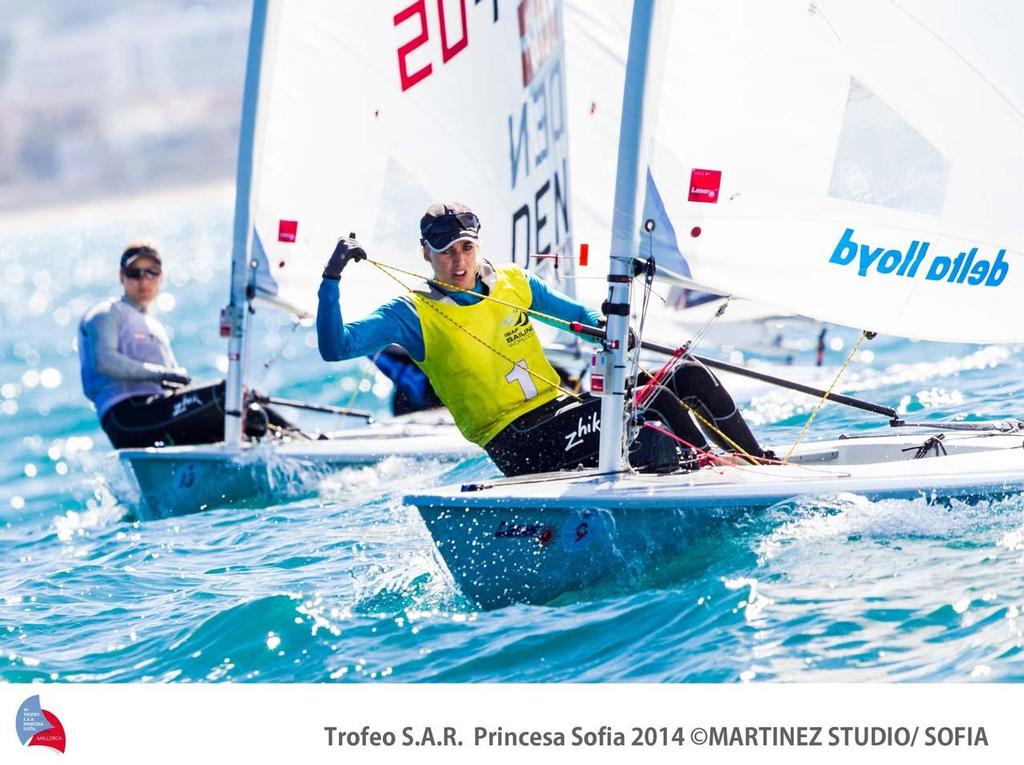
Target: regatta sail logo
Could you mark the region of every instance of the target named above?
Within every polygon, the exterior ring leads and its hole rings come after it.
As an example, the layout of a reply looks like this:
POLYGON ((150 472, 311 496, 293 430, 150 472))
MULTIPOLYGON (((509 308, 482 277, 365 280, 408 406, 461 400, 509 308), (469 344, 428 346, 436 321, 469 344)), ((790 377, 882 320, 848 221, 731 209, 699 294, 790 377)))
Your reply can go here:
POLYGON ((18 709, 16 721, 16 732, 23 746, 46 746, 61 753, 65 753, 66 743, 66 734, 62 724, 55 714, 47 710, 42 709, 39 695, 34 695, 25 700, 18 709))
POLYGON ((517 311, 515 318, 510 317, 502 322, 507 326, 511 325, 510 328, 504 331, 504 340, 510 346, 515 346, 529 338, 535 333, 526 313, 522 311, 517 311))
POLYGON ((975 247, 951 257, 943 255, 929 255, 930 243, 925 241, 912 240, 905 249, 888 249, 854 241, 855 231, 851 228, 846 228, 828 262, 841 266, 854 266, 859 277, 867 277, 869 272, 906 278, 921 278, 930 281, 976 286, 997 287, 1002 284, 1008 274, 1009 264, 1005 262, 1006 249, 1000 249, 993 259, 979 256, 979 249, 975 247))

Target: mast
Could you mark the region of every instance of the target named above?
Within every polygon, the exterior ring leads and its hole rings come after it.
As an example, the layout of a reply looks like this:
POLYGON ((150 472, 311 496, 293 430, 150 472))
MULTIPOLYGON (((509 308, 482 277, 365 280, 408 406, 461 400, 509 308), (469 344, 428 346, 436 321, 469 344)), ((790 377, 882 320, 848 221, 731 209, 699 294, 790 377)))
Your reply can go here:
POLYGON ((649 116, 645 111, 649 72, 652 67, 651 44, 656 0, 634 0, 622 108, 609 269, 609 296, 605 309, 607 317, 607 341, 603 353, 605 384, 601 414, 601 438, 599 468, 600 472, 614 472, 623 468, 623 432, 630 283, 633 277, 632 264, 638 253, 640 237, 640 224, 647 167, 647 123, 649 116))
POLYGON ((222 312, 221 335, 228 338, 228 369, 225 395, 225 444, 236 447, 241 442, 243 422, 243 385, 247 347, 248 313, 251 235, 250 196, 252 183, 256 117, 259 97, 260 79, 268 0, 254 0, 246 68, 246 75, 239 140, 229 302, 222 312))

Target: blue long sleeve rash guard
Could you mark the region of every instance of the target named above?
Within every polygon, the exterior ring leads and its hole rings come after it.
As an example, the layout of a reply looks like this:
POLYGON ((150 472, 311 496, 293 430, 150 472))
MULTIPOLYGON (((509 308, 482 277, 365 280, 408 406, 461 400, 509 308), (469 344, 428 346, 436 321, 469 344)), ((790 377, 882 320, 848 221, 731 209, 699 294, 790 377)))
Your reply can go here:
MULTIPOLYGON (((372 354, 391 344, 401 345, 415 361, 422 361, 426 356, 421 324, 410 298, 403 296, 387 302, 365 317, 345 324, 340 309, 340 280, 324 279, 318 291, 317 334, 320 354, 325 361, 339 361, 372 354)), ((557 291, 548 288, 542 280, 527 272, 532 295, 531 309, 569 321, 574 321, 593 326, 599 326, 600 314, 557 291)), ((454 292, 450 294, 454 301, 462 305, 472 305, 483 299, 483 284, 479 276, 473 292, 454 292)))

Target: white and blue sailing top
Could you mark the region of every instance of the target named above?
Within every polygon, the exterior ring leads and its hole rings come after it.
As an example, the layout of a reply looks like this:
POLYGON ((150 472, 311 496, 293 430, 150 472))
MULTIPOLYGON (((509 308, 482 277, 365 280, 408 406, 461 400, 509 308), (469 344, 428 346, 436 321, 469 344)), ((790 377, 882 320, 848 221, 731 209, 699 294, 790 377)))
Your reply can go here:
POLYGON ((159 321, 122 296, 103 300, 86 312, 79 325, 79 350, 82 384, 85 395, 93 402, 101 419, 112 406, 132 396, 160 394, 164 391, 159 381, 168 372, 182 372, 174 356, 166 329, 159 321))

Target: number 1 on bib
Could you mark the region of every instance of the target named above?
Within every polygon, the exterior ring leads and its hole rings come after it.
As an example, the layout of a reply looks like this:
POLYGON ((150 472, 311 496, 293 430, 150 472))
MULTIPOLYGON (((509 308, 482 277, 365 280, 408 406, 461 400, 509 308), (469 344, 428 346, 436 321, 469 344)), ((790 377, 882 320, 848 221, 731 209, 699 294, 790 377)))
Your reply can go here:
POLYGON ((535 397, 538 393, 537 387, 527 367, 525 359, 521 359, 515 363, 511 371, 505 377, 507 383, 518 383, 522 390, 525 400, 529 400, 535 397))

